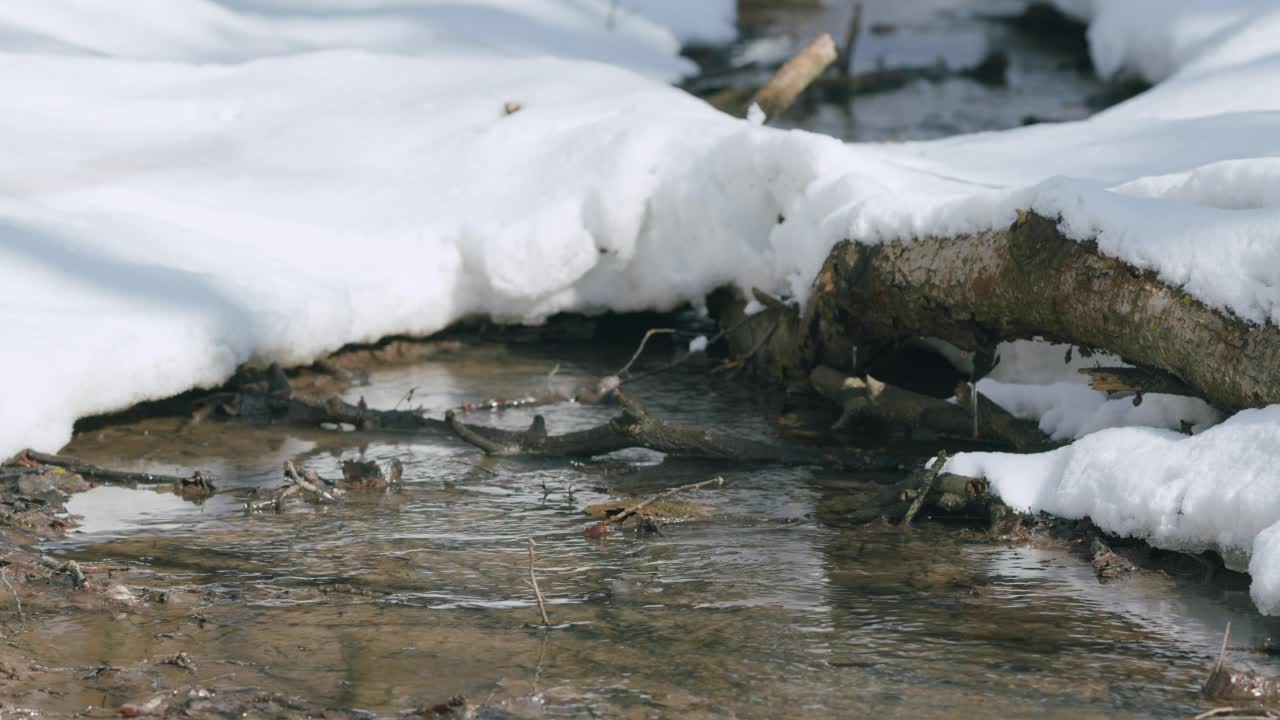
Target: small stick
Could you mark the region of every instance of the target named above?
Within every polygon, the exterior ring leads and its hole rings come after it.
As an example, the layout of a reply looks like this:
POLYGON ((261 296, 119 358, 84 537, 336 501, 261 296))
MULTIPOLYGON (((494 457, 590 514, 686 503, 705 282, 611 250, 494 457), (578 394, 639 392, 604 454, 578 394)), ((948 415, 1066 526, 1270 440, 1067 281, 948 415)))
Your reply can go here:
POLYGON ((529 568, 530 582, 536 598, 544 626, 549 627, 551 626, 546 610, 544 598, 539 588, 535 572, 534 559, 534 548, 536 544, 531 535, 528 539, 529 568))
POLYGON ((613 375, 619 377, 628 372, 634 363, 638 360, 650 338, 656 334, 671 334, 676 331, 671 328, 655 328, 647 331, 641 341, 638 347, 627 363, 613 375))
POLYGON ((860 31, 863 3, 859 0, 854 0, 851 19, 842 48, 841 64, 840 69, 843 76, 847 79, 852 75, 852 65, 853 57, 860 31))
POLYGON ((637 513, 648 505, 667 498, 678 493, 705 487, 721 487, 725 482, 723 477, 718 476, 709 480, 677 487, 655 495, 612 516, 604 521, 604 525, 620 522, 637 513))
POLYGON ((16 603, 17 610, 21 623, 25 625, 25 617, 22 606, 21 600, 16 590, 9 580, 7 576, 6 568, 0 568, 0 578, 9 589, 13 595, 16 603))
POLYGON ((494 477, 498 477, 499 473, 490 469, 477 464, 460 460, 456 460, 454 461, 460 464, 488 474, 494 477))
POLYGON ((929 469, 918 495, 909 507, 902 521, 902 525, 909 526, 916 515, 922 507, 928 495, 932 490, 937 479, 946 463, 948 456, 945 450, 938 453, 933 464, 929 469))
POLYGON ((977 397, 976 382, 971 380, 970 387, 970 397, 972 401, 973 409, 973 439, 977 441, 980 437, 979 420, 979 404, 977 397))
POLYGON ((750 104, 758 105, 768 119, 772 119, 784 112, 795 100, 838 56, 834 42, 829 34, 824 33, 803 48, 784 64, 756 94, 750 104))

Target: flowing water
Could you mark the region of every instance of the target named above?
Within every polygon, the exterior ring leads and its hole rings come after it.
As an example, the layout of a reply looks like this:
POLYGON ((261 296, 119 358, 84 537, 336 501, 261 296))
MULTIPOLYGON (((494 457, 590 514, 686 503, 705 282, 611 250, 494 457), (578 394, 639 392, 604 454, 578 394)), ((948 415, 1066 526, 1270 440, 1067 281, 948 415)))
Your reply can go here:
MULTIPOLYGON (((912 532, 885 526, 843 527, 840 508, 867 479, 817 468, 755 469, 668 460, 631 450, 596 462, 488 458, 447 434, 381 435, 204 425, 175 435, 173 419, 154 419, 81 435, 68 451, 96 463, 160 471, 204 466, 218 472, 220 488, 276 486, 286 457, 332 477, 341 459, 403 460, 406 480, 400 492, 358 495, 328 507, 293 501, 280 513, 246 514, 234 498, 221 494, 199 505, 153 491, 100 488, 76 497, 71 508, 85 517, 81 530, 45 547, 56 556, 127 564, 122 581, 141 596, 147 588, 167 591, 166 602, 130 612, 32 613, 8 641, 47 667, 122 668, 96 675, 86 671, 44 680, 43 711, 58 714, 138 700, 139 689, 174 685, 270 688, 331 705, 389 712, 461 695, 516 717, 1168 717, 1200 712, 1199 687, 1231 620, 1237 661, 1269 662, 1257 651, 1277 628, 1255 614, 1243 593, 1150 573, 1101 585, 1086 562, 1070 553, 985 541, 972 533, 925 524, 912 532), (691 492, 685 499, 703 506, 692 521, 665 526, 658 535, 623 534, 604 540, 585 539, 583 506, 609 498, 641 494, 723 474, 725 487, 691 492), (554 629, 541 629, 528 578, 528 537, 536 539, 536 570, 554 629), (193 656, 195 672, 146 662, 180 650, 193 656)), ((436 411, 484 398, 541 389, 552 366, 561 366, 551 382, 568 387, 613 371, 627 355, 562 344, 549 348, 479 345, 419 366, 377 373, 348 396, 391 408, 413 388, 413 401, 436 411)), ((764 437, 777 434, 765 421, 773 401, 693 364, 628 386, 657 416, 764 437)), ((541 408, 553 433, 610 418, 611 409, 564 404, 541 408)), ((531 410, 471 416, 503 427, 524 427, 531 410)))

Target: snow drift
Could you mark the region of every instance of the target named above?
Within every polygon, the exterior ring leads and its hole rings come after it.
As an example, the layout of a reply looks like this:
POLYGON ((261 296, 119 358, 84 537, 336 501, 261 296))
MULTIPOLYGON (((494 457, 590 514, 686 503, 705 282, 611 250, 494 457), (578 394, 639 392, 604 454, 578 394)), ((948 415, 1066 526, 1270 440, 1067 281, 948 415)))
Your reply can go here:
MULTIPOLYGON (((135 0, 139 13, 105 12, 71 0, 0 7, 0 155, 0 315, 11 339, 0 359, 0 457, 27 445, 51 451, 66 442, 75 418, 224 381, 238 364, 253 359, 300 363, 348 343, 404 332, 429 333, 470 314, 531 323, 561 310, 669 308, 730 282, 803 296, 832 244, 846 236, 865 243, 1008 226, 1019 207, 1062 218, 1063 229, 1209 303, 1260 324, 1280 321, 1280 47, 1265 30, 1279 21, 1265 3, 1165 4, 1136 23, 1136 0, 1069 4, 1092 19, 1090 36, 1100 69, 1141 73, 1160 83, 1152 91, 1086 121, 920 143, 849 145, 811 134, 770 130, 728 117, 660 82, 691 71, 678 42, 724 38, 733 3, 611 3, 606 0, 485 0, 467 4, 402 0, 135 0)), ((1280 611, 1280 505, 1263 499, 1276 487, 1266 470, 1280 451, 1280 421, 1273 408, 1245 413, 1193 438, 1153 429, 1103 429, 1056 453, 1026 457, 961 454, 952 468, 986 474, 1012 505, 1070 516, 1090 514, 1104 527, 1174 547, 1218 549, 1255 572, 1254 597, 1264 611, 1280 611)), ((1064 438, 1126 423, 1213 422, 1207 408, 1156 403, 1142 413, 1123 413, 1086 389, 1029 389, 1010 363, 991 394, 1064 438)))

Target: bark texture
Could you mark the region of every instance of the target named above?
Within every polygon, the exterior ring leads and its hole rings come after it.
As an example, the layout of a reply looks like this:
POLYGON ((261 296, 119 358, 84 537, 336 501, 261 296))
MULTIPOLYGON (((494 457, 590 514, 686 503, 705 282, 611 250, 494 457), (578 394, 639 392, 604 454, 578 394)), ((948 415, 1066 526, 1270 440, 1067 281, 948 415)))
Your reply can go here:
POLYGON ((1280 403, 1280 329, 1251 323, 1205 305, 1147 272, 1100 254, 1094 244, 1064 238, 1053 220, 1025 212, 1010 228, 957 237, 929 238, 870 246, 844 241, 833 249, 819 277, 807 314, 810 344, 804 351, 808 365, 825 364, 848 370, 855 345, 920 336, 939 337, 967 350, 990 353, 999 341, 1039 337, 1112 352, 1131 364, 1171 374, 1204 399, 1224 410, 1280 403))

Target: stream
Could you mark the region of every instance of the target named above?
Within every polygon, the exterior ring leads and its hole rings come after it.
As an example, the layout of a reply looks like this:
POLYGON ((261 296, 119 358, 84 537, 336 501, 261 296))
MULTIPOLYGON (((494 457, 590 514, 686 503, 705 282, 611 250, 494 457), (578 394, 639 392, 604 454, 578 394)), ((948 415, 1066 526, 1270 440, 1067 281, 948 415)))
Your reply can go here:
MULTIPOLYGON (((53 613, 31 617, 9 641, 47 667, 124 667, 86 680, 83 673, 41 679, 44 712, 63 713, 136 701, 141 693, 176 684, 269 688, 335 706, 390 712, 459 694, 493 709, 493 717, 1104 717, 1191 716, 1204 708, 1197 693, 1230 620, 1235 658, 1263 664, 1277 626, 1255 614, 1245 591, 1147 572, 1104 585, 1078 554, 989 541, 972 532, 925 523, 911 531, 878 524, 853 528, 841 522, 841 504, 863 479, 820 468, 754 469, 667 460, 649 451, 626 451, 595 462, 487 458, 448 435, 376 436, 206 424, 175 436, 173 418, 156 418, 82 434, 67 451, 94 463, 155 471, 210 467, 223 488, 276 487, 284 458, 334 477, 341 459, 403 460, 406 480, 400 492, 355 495, 333 506, 290 502, 282 513, 245 514, 239 500, 220 494, 199 505, 161 492, 103 487, 73 497, 69 509, 83 516, 83 526, 44 548, 55 556, 128 565, 126 584, 136 593, 165 592, 165 602, 132 612, 53 613), (695 520, 662 527, 661 534, 586 539, 584 506, 610 498, 639 496, 719 475, 727 484, 683 496, 704 508, 695 520), (542 630, 527 578, 529 536, 537 541, 536 567, 554 629, 542 630), (195 671, 146 662, 182 651, 194 658, 195 671)), ((540 388, 555 365, 557 386, 585 383, 622 365, 628 353, 562 343, 540 346, 477 343, 427 364, 375 373, 348 397, 391 408, 413 388, 413 402, 437 410, 488 397, 540 388)), ((765 438, 778 433, 764 421, 773 401, 745 385, 691 363, 628 387, 655 415, 765 438)), ((540 408, 552 432, 589 426, 611 417, 611 408, 564 404, 540 408)), ((474 414, 468 419, 513 429, 528 424, 532 410, 474 414)))

